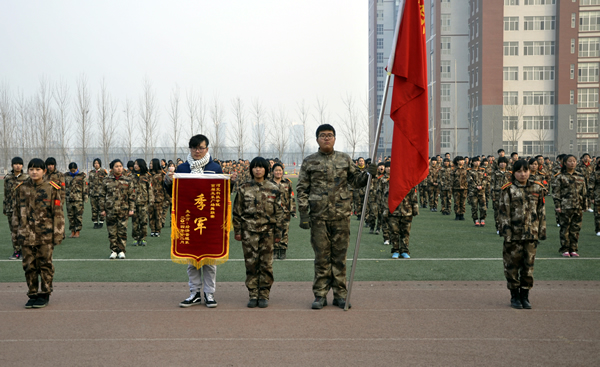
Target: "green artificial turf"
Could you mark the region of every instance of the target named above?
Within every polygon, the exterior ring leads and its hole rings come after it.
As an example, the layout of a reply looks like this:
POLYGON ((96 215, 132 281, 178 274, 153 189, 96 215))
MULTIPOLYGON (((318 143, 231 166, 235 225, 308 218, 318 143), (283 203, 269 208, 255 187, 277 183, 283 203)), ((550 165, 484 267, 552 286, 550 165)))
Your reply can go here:
MULTIPOLYGON (((454 221, 454 215, 447 216, 421 208, 421 214, 414 218, 410 240, 411 260, 391 260, 390 246, 384 246, 382 237, 368 233, 368 228, 364 228, 355 277, 356 281, 443 280, 504 280, 502 258, 502 238, 496 234, 493 222, 493 209, 488 210, 487 225, 483 228, 474 227, 470 217, 470 207, 467 205, 466 221, 454 221)), ((66 239, 54 250, 55 282, 187 282, 186 265, 170 262, 170 230, 167 225, 160 238, 148 238, 148 247, 127 246, 127 260, 107 260, 110 253, 106 228, 94 229, 91 220, 91 211, 87 202, 84 217, 84 226, 79 239, 66 239)), ((600 238, 595 236, 593 213, 585 213, 579 244, 581 257, 577 259, 563 259, 558 252, 559 246, 559 230, 556 226, 552 200, 547 196, 547 240, 539 244, 534 276, 538 280, 600 280, 600 238)), ((288 260, 274 262, 275 281, 313 281, 313 253, 309 239, 310 231, 300 229, 298 219, 292 219, 289 235, 288 260)), ((0 282, 25 282, 20 261, 7 261, 12 249, 7 220, 0 220, 0 232, 5 240, 0 241, 0 282)), ((245 273, 241 243, 234 240, 232 232, 230 246, 230 261, 218 267, 217 281, 244 281, 245 273)), ((349 276, 359 223, 354 216, 351 221, 351 241, 348 253, 348 276, 349 276)))

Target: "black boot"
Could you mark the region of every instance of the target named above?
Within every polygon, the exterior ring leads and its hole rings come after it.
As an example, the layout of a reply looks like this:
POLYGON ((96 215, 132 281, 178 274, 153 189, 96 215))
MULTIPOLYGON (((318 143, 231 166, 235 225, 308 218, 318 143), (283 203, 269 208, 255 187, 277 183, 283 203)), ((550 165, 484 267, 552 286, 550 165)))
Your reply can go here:
POLYGON ((532 307, 529 301, 528 297, 529 293, 529 289, 520 288, 520 299, 523 309, 531 309, 532 307))
POLYGON ((279 252, 279 259, 281 260, 285 260, 286 258, 286 249, 280 249, 279 252))
POLYGON ((511 307, 517 309, 522 309, 523 307, 521 301, 521 297, 519 291, 519 289, 510 289, 511 297, 511 307))
POLYGON ((98 223, 94 223, 94 227, 92 228, 97 229, 99 228, 98 223))
POLYGON ((273 252, 273 259, 279 259, 280 257, 280 250, 278 249, 274 249, 273 252))
POLYGON ((460 220, 460 215, 458 214, 455 215, 455 220, 460 220))

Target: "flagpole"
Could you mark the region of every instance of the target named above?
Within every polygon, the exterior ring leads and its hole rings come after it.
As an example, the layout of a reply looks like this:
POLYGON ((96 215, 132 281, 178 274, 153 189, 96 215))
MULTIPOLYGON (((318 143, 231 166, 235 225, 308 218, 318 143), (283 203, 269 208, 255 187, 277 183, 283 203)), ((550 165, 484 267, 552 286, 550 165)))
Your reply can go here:
MULTIPOLYGON (((365 214, 368 203, 369 193, 372 180, 372 177, 369 173, 362 207, 361 218, 358 231, 356 243, 354 251, 353 259, 348 286, 348 291, 344 311, 347 311, 349 307, 355 271, 356 268, 359 250, 365 218, 365 214)), ((377 125, 376 133, 371 156, 371 163, 374 164, 377 156, 377 149, 379 142, 384 113, 391 76, 391 68, 387 74, 382 102, 377 125)))

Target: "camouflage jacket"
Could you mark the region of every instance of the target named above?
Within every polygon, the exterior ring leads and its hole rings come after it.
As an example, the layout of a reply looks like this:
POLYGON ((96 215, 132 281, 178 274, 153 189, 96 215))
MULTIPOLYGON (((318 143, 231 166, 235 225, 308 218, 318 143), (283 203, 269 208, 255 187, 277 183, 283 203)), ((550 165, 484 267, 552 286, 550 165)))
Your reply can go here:
POLYGON ((584 176, 577 171, 570 174, 565 171, 560 173, 556 176, 552 186, 553 190, 553 194, 552 194, 555 206, 555 209, 584 209, 584 199, 587 194, 585 180, 584 176))
POLYGON ((427 183, 429 187, 435 187, 435 186, 439 187, 440 168, 436 165, 435 167, 430 166, 429 169, 429 173, 427 177, 427 183), (434 185, 434 183, 436 184, 438 185, 434 185))
POLYGON ((419 214, 418 203, 418 197, 415 186, 412 188, 397 208, 391 213, 388 203, 389 193, 389 176, 384 176, 380 181, 378 188, 378 193, 377 197, 379 198, 378 206, 382 212, 383 216, 415 216, 419 214))
POLYGON ((592 172, 590 176, 589 185, 589 192, 588 194, 590 199, 593 200, 596 205, 600 206, 600 170, 597 170, 592 172))
POLYGON ((63 173, 55 170, 51 173, 47 172, 44 178, 47 181, 52 181, 59 185, 61 188, 61 198, 62 202, 65 202, 66 195, 65 176, 63 173))
POLYGON ((593 170, 593 166, 590 164, 586 165, 583 161, 579 161, 576 167, 576 170, 580 172, 584 177, 587 185, 590 176, 593 170))
POLYGON ((465 190, 468 189, 467 169, 463 166, 463 168, 457 168, 459 167, 454 168, 453 172, 452 185, 452 189, 457 190, 457 189, 461 189, 465 190))
POLYGON ((152 195, 154 199, 154 203, 162 203, 165 199, 166 192, 163 183, 165 175, 161 172, 151 174, 151 186, 153 191, 152 195))
POLYGON ((30 178, 24 182, 20 183, 15 190, 15 209, 12 216, 12 224, 17 230, 17 241, 22 246, 31 246, 51 244, 55 246, 60 244, 64 237, 64 215, 61 197, 61 186, 53 182, 45 181, 37 186, 30 178))
POLYGON ((479 195, 485 193, 486 183, 487 174, 483 168, 473 168, 468 171, 468 196, 474 196, 479 195), (481 189, 476 188, 480 185, 481 189))
POLYGON ((151 177, 149 173, 143 174, 134 174, 132 182, 134 188, 136 205, 146 205, 154 203, 154 194, 152 188, 151 177))
POLYGON ((273 229, 275 238, 281 238, 282 226, 284 218, 284 212, 281 198, 282 194, 279 186, 271 181, 265 180, 259 183, 253 180, 241 184, 237 193, 232 210, 235 235, 241 235, 243 230, 253 232, 263 232, 273 229))
POLYGON ((89 195, 95 197, 100 196, 101 192, 101 187, 103 184, 104 179, 108 176, 108 172, 103 168, 98 169, 100 170, 91 169, 88 174, 89 190, 89 195))
POLYGON ((441 190, 452 190, 453 180, 453 171, 451 167, 447 167, 442 167, 440 170, 439 175, 439 179, 441 190))
POLYGON ((491 165, 488 164, 487 166, 483 166, 480 168, 484 169, 485 173, 485 177, 484 179, 485 183, 484 188, 486 191, 490 189, 491 187, 491 177, 493 173, 493 169, 492 169, 491 165))
POLYGON ((14 199, 15 191, 16 186, 23 182, 29 178, 28 174, 22 173, 17 176, 15 176, 13 172, 6 174, 4 181, 4 190, 3 211, 4 215, 11 216, 13 212, 14 204, 14 199))
POLYGON ((284 210, 284 218, 289 222, 291 214, 296 214, 296 203, 293 189, 293 185, 292 181, 288 178, 282 178, 281 182, 277 184, 274 180, 270 180, 280 187, 281 195, 282 206, 284 210))
POLYGON ((359 172, 357 167, 346 153, 334 151, 328 155, 319 151, 305 158, 302 164, 297 185, 297 196, 299 213, 304 214, 310 213, 311 218, 330 221, 349 218, 351 214, 352 197, 347 190, 349 184, 357 188, 365 186, 368 179, 368 172, 359 172))
POLYGON ((499 202, 499 219, 500 236, 503 236, 507 242, 522 240, 546 240, 546 235, 545 190, 541 183, 530 180, 524 186, 516 181, 513 183, 508 183, 503 186, 499 202))
POLYGON ((494 171, 491 177, 491 187, 492 191, 496 191, 497 192, 501 191, 501 190, 504 185, 512 180, 512 172, 507 170, 503 171, 499 170, 495 170, 497 171, 494 171))
POLYGON ((547 182, 545 173, 538 170, 538 171, 535 172, 531 171, 530 180, 536 181, 543 184, 545 189, 546 189, 546 193, 548 190, 548 182, 547 182))
POLYGON ((378 205, 377 198, 377 190, 379 183, 379 182, 384 176, 384 174, 378 174, 378 175, 372 178, 371 182, 369 198, 368 203, 371 205, 378 205))
POLYGON ((101 212, 105 210, 108 216, 126 216, 129 211, 135 211, 135 198, 134 185, 132 185, 130 179, 122 175, 118 178, 111 174, 106 178, 105 178, 101 187, 101 193, 99 197, 99 208, 101 212))
POLYGON ((88 185, 86 181, 86 176, 85 172, 80 172, 73 176, 68 171, 65 175, 65 179, 66 195, 67 202, 83 202, 87 201, 88 195, 88 185))

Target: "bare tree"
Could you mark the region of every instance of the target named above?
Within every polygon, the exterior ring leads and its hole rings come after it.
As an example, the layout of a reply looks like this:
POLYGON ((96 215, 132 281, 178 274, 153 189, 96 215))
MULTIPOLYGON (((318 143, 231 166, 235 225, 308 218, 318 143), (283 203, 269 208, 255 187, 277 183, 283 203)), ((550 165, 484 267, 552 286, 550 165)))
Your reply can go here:
POLYGON ((171 131, 172 133, 171 138, 171 142, 173 147, 174 161, 177 157, 177 149, 181 133, 181 127, 179 106, 179 102, 180 94, 179 87, 176 85, 172 92, 170 100, 170 108, 169 115, 171 122, 171 131))
POLYGON ((135 139, 136 128, 135 127, 135 113, 131 104, 130 100, 127 98, 125 102, 123 113, 125 118, 125 126, 124 124, 125 133, 122 140, 123 142, 124 152, 127 157, 127 160, 131 160, 133 157, 133 146, 135 139))
POLYGON ((544 150, 545 142, 550 140, 551 135, 550 133, 551 131, 550 120, 546 120, 545 107, 544 105, 536 105, 536 114, 538 118, 538 121, 533 121, 533 126, 535 138, 539 141, 540 147, 540 151, 533 151, 534 154, 544 154, 544 150))
POLYGON ((56 140, 58 144, 63 165, 66 166, 69 161, 69 150, 71 135, 71 131, 69 128, 69 118, 68 113, 70 105, 69 94, 69 89, 67 83, 63 80, 56 83, 54 88, 53 97, 56 107, 56 140))
POLYGON ((51 103, 52 93, 50 89, 49 83, 43 76, 39 82, 39 89, 36 96, 35 113, 35 118, 37 127, 40 134, 40 140, 41 156, 45 158, 48 157, 48 152, 52 142, 54 119, 52 113, 51 103))
POLYGON ((87 78, 82 73, 77 81, 76 110, 75 112, 78 129, 77 137, 81 145, 82 162, 81 163, 83 170, 87 170, 87 152, 92 126, 90 110, 90 97, 87 82, 87 78))
POLYGON ((8 84, 5 80, 0 86, 0 139, 2 155, 2 164, 6 167, 10 167, 10 156, 13 139, 15 123, 15 108, 10 93, 8 84))
POLYGON ((144 156, 147 161, 150 158, 154 157, 154 150, 156 145, 158 121, 158 110, 155 93, 149 80, 146 78, 143 84, 143 94, 140 100, 139 117, 139 125, 141 133, 141 138, 144 145, 144 156))
POLYGON ((213 133, 211 141, 212 150, 215 157, 220 157, 223 143, 223 138, 226 134, 226 130, 224 118, 224 111, 218 99, 218 96, 215 96, 210 112, 212 122, 213 126, 213 133))
POLYGON ((290 135, 289 132, 290 124, 289 119, 286 112, 283 107, 280 106, 277 111, 273 110, 271 114, 271 121, 272 125, 269 134, 271 138, 280 160, 282 159, 287 149, 290 135))
POLYGON ((265 131, 265 111, 259 99, 257 98, 253 101, 252 108, 252 113, 254 121, 253 128, 254 145, 257 150, 257 155, 260 156, 265 145, 267 137, 265 131))
POLYGON ((301 155, 301 161, 304 158, 307 144, 310 138, 310 134, 307 127, 309 114, 310 114, 309 109, 306 105, 304 100, 298 104, 297 113, 299 121, 299 128, 294 128, 294 141, 300 151, 301 155))
POLYGON ((240 97, 237 97, 232 100, 232 111, 235 119, 234 123, 233 128, 229 130, 230 134, 230 139, 237 149, 237 158, 243 158, 244 150, 246 142, 246 113, 243 102, 242 102, 240 97))
POLYGON ((101 147, 104 161, 108 163, 110 149, 113 145, 115 138, 116 125, 114 121, 117 105, 113 100, 106 88, 105 80, 102 79, 100 93, 97 100, 98 118, 98 128, 100 129, 101 139, 101 147))
POLYGON ((359 113, 356 110, 354 98, 348 94, 342 99, 344 106, 344 116, 340 116, 343 125, 342 134, 344 137, 352 152, 351 156, 353 159, 357 147, 362 139, 361 134, 364 134, 364 129, 362 132, 359 113))
POLYGON ((522 105, 517 104, 515 105, 504 105, 503 126, 503 139, 510 143, 511 148, 518 152, 518 144, 523 134, 523 129, 522 120, 523 110, 522 105))
POLYGON ((18 94, 17 105, 17 113, 20 129, 20 135, 14 137, 20 141, 19 146, 21 150, 20 156, 26 159, 26 152, 30 150, 33 146, 33 142, 38 132, 32 128, 32 101, 26 98, 23 92, 21 90, 18 94))
POLYGON ((327 102, 319 97, 317 97, 316 102, 316 108, 315 106, 316 114, 315 119, 319 125, 326 124, 330 122, 330 117, 329 113, 327 109, 327 102))

